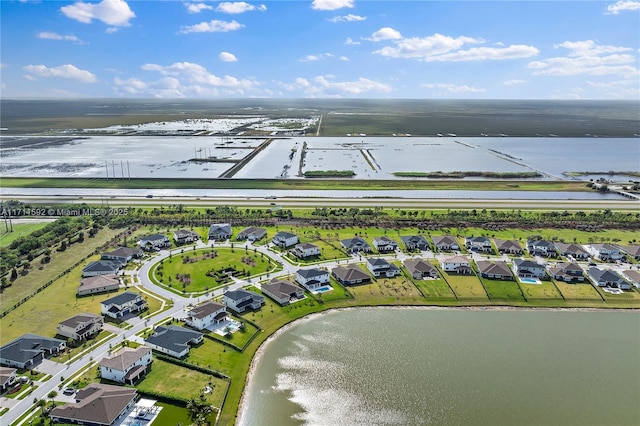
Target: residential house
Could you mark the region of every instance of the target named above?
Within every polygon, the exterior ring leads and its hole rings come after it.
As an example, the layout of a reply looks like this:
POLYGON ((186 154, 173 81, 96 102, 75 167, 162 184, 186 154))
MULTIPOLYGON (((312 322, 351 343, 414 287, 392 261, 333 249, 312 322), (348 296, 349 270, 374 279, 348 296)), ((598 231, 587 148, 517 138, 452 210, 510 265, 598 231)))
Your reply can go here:
POLYGON ((13 340, 0 348, 0 364, 5 366, 23 369, 29 369, 40 363, 44 358, 57 355, 66 349, 66 343, 58 339, 45 337, 33 334, 25 334, 20 337, 13 340))
POLYGON ((59 323, 57 327, 57 334, 66 337, 71 338, 74 342, 78 342, 92 338, 99 334, 102 328, 103 322, 103 317, 89 313, 81 313, 73 316, 59 323))
POLYGON ((226 306, 236 312, 241 313, 250 309, 254 310, 258 309, 265 304, 265 297, 253 292, 242 289, 237 289, 239 290, 228 291, 223 294, 223 301, 226 306))
POLYGON ((93 261, 86 265, 82 270, 82 277, 89 277, 101 275, 117 275, 122 265, 122 264, 116 261, 112 260, 100 260, 96 261, 93 261))
POLYGON ((448 251, 458 251, 460 248, 458 242, 456 238, 450 235, 446 235, 444 236, 432 236, 432 240, 437 250, 441 252, 448 251))
POLYGON ((0 393, 6 392, 16 381, 16 374, 17 370, 14 368, 4 367, 0 367, 0 393))
POLYGON ((374 246, 378 252, 392 252, 398 249, 398 243, 394 240, 390 238, 385 236, 375 237, 374 236, 373 241, 374 246))
POLYGON ((421 235, 412 235, 408 236, 402 236, 401 239, 405 246, 406 250, 410 251, 417 249, 424 251, 425 250, 429 250, 430 248, 429 244, 425 237, 421 235))
POLYGON ((100 256, 102 260, 112 260, 124 265, 133 259, 142 257, 143 251, 139 248, 120 247, 110 252, 104 253, 100 256))
POLYGON ((203 334, 197 331, 174 325, 167 325, 165 326, 159 326, 155 328, 153 334, 149 336, 145 339, 145 344, 153 349, 177 358, 182 358, 187 355, 191 347, 202 343, 203 339, 203 334))
POLYGON ((520 244, 515 240, 505 240, 494 238, 494 242, 499 253, 515 255, 523 255, 523 250, 520 244))
POLYGON ((465 237, 465 245, 468 250, 477 252, 488 253, 492 253, 493 249, 489 238, 481 236, 477 237, 465 237))
POLYGON ((640 245, 631 245, 627 246, 619 246, 620 250, 630 256, 634 258, 635 260, 640 261, 640 245))
POLYGON ((104 357, 99 363, 101 378, 125 384, 133 385, 139 380, 146 375, 149 370, 152 363, 152 348, 141 346, 137 348, 132 348, 126 347, 118 352, 104 357))
POLYGON ((331 273, 334 278, 343 285, 347 286, 361 284, 369 282, 371 280, 371 276, 368 274, 357 265, 355 264, 349 264, 345 266, 338 266, 334 268, 331 273))
POLYGON ((341 244, 345 250, 349 253, 372 252, 371 246, 363 239, 359 237, 350 238, 341 240, 341 244))
POLYGON ((444 272, 451 272, 459 274, 472 274, 473 270, 472 272, 470 261, 466 256, 458 255, 446 258, 441 260, 441 266, 444 272))
POLYGON ((179 245, 185 244, 198 241, 200 237, 198 233, 187 229, 181 229, 174 231, 173 236, 174 241, 179 245))
POLYGON ((623 277, 633 285, 637 288, 640 289, 640 272, 631 270, 624 270, 626 271, 622 271, 623 277))
POLYGON ((208 329, 224 323, 228 318, 228 314, 225 305, 209 300, 194 307, 188 311, 185 320, 186 324, 198 330, 208 329))
POLYGON ((584 271, 577 263, 569 262, 562 263, 558 263, 556 266, 548 268, 549 274, 552 278, 569 283, 582 282, 584 281, 584 271))
POLYGON ((380 258, 368 258, 366 265, 368 270, 377 278, 381 277, 392 278, 400 274, 401 272, 400 268, 393 264, 389 263, 386 259, 380 258))
POLYGON ((303 259, 314 256, 319 256, 321 253, 319 247, 311 243, 305 243, 295 244, 294 253, 297 258, 303 259))
POLYGON ((294 234, 284 231, 280 231, 275 235, 271 241, 275 245, 281 248, 287 248, 296 245, 299 241, 298 236, 294 234))
POLYGON ((121 319, 126 316, 131 314, 135 314, 148 308, 147 302, 143 299, 142 295, 128 291, 125 292, 101 302, 101 313, 114 319, 121 319))
POLYGON ((515 259, 513 265, 514 271, 518 277, 527 278, 544 278, 546 274, 544 265, 538 263, 531 260, 525 259, 515 259))
POLYGON ((618 246, 611 244, 605 243, 603 244, 592 244, 588 246, 588 250, 590 254, 599 259, 603 261, 613 261, 620 260, 625 257, 618 246))
POLYGON ((532 256, 552 257, 556 257, 557 255, 556 249, 554 243, 546 240, 527 240, 527 249, 532 256))
POLYGON ((477 261, 476 264, 481 277, 491 279, 509 280, 513 280, 514 278, 510 268, 505 262, 501 261, 477 261))
POLYGON ((585 260, 589 258, 589 252, 580 245, 571 243, 569 244, 558 242, 555 245, 557 250, 562 256, 569 257, 569 256, 577 260, 585 260))
POLYGON ((171 245, 171 243, 168 237, 164 235, 160 234, 151 234, 140 238, 139 243, 140 248, 146 251, 158 251, 171 245))
POLYGON ((313 268, 311 269, 299 269, 296 273, 296 282, 298 283, 310 291, 314 291, 319 288, 323 286, 328 284, 330 280, 329 272, 322 269, 313 268))
POLYGON ((220 224, 212 224, 209 229, 208 236, 209 241, 223 241, 231 238, 232 234, 232 228, 231 224, 227 223, 220 224))
POLYGON ((602 270, 595 267, 592 267, 587 270, 587 275, 591 280, 594 285, 601 287, 606 287, 622 289, 627 290, 631 289, 631 284, 616 272, 612 270, 606 269, 602 270))
POLYGON ((415 259, 406 259, 403 263, 405 267, 411 276, 415 279, 438 278, 438 273, 437 268, 429 262, 422 259, 417 258, 415 259))
POLYGON ((75 396, 75 402, 62 405, 54 408, 49 415, 52 423, 79 424, 84 425, 99 426, 119 424, 135 406, 137 395, 136 389, 125 387, 94 383, 78 391, 75 396))
POLYGON ((118 291, 120 284, 119 278, 115 275, 99 275, 81 279, 81 283, 77 290, 77 296, 83 296, 92 294, 96 294, 113 291, 118 291))
POLYGON ((304 298, 304 290, 296 285, 290 282, 273 278, 269 283, 262 284, 261 288, 263 293, 268 296, 281 305, 285 305, 296 301, 300 299, 304 298))
POLYGON ((239 240, 247 240, 252 242, 261 240, 263 238, 267 235, 267 230, 263 228, 255 227, 248 227, 243 230, 237 234, 236 239, 239 240))

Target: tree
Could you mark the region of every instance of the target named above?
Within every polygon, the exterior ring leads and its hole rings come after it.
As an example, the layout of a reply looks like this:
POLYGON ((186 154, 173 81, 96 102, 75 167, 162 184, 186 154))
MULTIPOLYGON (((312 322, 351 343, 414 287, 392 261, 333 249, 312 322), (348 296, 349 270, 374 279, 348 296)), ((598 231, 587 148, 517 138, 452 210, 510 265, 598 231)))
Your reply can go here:
POLYGON ((189 413, 190 417, 192 421, 192 426, 202 426, 210 424, 207 419, 210 414, 214 412, 214 407, 208 404, 203 400, 199 400, 193 397, 187 402, 186 407, 189 413))
POLYGON ((12 269, 11 275, 10 277, 10 281, 15 281, 17 278, 18 277, 18 273, 15 267, 13 268, 12 269))
POLYGON ((55 403, 54 404, 54 399, 58 394, 54 389, 47 394, 47 396, 51 401, 51 402, 52 407, 55 403))

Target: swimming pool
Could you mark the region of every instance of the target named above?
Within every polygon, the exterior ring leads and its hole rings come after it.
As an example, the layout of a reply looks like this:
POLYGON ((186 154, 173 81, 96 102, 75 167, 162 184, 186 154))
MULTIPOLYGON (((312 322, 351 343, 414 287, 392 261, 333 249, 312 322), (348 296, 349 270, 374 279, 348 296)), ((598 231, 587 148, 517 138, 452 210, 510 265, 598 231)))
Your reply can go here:
POLYGON ((330 286, 325 286, 318 288, 313 291, 316 293, 323 293, 332 290, 332 287, 330 286))
POLYGON ((519 278, 519 279, 521 283, 532 284, 542 284, 541 281, 535 278, 519 278))

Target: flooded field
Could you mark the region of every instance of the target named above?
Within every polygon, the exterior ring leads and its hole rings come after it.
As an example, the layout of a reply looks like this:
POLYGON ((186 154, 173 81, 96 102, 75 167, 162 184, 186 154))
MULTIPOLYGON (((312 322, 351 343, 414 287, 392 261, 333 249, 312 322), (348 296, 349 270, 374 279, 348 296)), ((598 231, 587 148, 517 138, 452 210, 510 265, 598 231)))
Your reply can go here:
MULTIPOLYGON (((300 179, 306 171, 347 170, 355 172, 355 179, 404 179, 394 176, 398 172, 488 172, 539 172, 543 179, 577 179, 562 174, 567 172, 606 171, 637 171, 640 157, 640 138, 531 138, 485 137, 468 138, 454 137, 278 137, 266 142, 269 138, 258 138, 198 136, 96 136, 4 137, 0 153, 0 173, 7 177, 81 177, 92 178, 117 177, 146 178, 219 178, 233 166, 240 167, 232 177, 253 179, 274 178, 300 179)), ((587 180, 592 176, 580 176, 587 180)))

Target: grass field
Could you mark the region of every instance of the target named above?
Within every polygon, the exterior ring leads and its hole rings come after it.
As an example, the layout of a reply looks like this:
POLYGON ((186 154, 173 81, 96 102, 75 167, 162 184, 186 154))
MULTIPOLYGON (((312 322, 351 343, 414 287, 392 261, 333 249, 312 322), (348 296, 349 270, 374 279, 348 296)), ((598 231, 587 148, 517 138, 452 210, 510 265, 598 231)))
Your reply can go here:
POLYGON ((487 295, 479 279, 474 275, 460 275, 443 272, 443 276, 455 293, 459 299, 473 299, 488 300, 487 295))
POLYGON ((561 295, 551 281, 542 281, 541 284, 534 284, 518 283, 527 300, 532 299, 562 299, 561 295))
POLYGON ((623 302, 636 303, 640 302, 640 292, 632 286, 631 290, 624 291, 622 294, 614 294, 604 291, 601 287, 596 288, 594 287, 605 300, 607 302, 623 302))
POLYGON ((37 230, 42 228, 46 226, 49 222, 42 222, 38 223, 25 223, 13 224, 13 231, 11 232, 7 231, 5 226, 0 227, 0 247, 5 247, 12 243, 15 240, 21 237, 26 236, 37 230))
POLYGON ((369 284, 350 286, 348 288, 358 301, 365 304, 398 304, 402 303, 411 304, 424 304, 425 300, 412 282, 403 276, 399 276, 394 278, 379 278, 369 284))
POLYGON ((456 297, 445 280, 441 278, 436 279, 416 280, 412 278, 412 281, 422 292, 425 296, 427 300, 455 300, 456 297))
POLYGON ((556 285, 563 295, 565 299, 569 300, 571 299, 603 301, 596 289, 589 283, 568 284, 564 282, 554 280, 556 285))
POLYGON ((208 333, 211 336, 220 340, 225 341, 236 346, 241 349, 253 335, 260 332, 258 328, 251 324, 247 322, 245 325, 244 330, 239 330, 227 336, 222 337, 212 332, 208 333))
POLYGON ((175 365, 159 359, 154 358, 152 365, 151 370, 147 375, 137 386, 140 390, 160 393, 164 395, 181 398, 198 398, 202 390, 207 386, 211 386, 213 392, 205 394, 207 401, 216 407, 220 407, 222 402, 223 395, 227 385, 226 381, 204 373, 175 365))
POLYGON ((135 189, 292 189, 319 189, 344 190, 355 189, 367 190, 390 189, 477 190, 532 191, 589 191, 582 182, 561 181, 489 180, 405 180, 399 179, 395 180, 313 179, 195 179, 145 178, 120 180, 97 178, 90 179, 74 178, 2 178, 2 187, 39 188, 112 188, 135 189))
POLYGON ((517 283, 512 280, 499 280, 480 278, 486 290, 486 292, 491 300, 507 300, 524 301, 524 300, 517 283))

